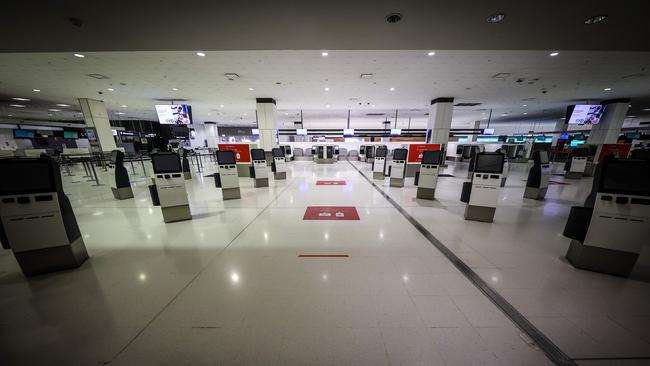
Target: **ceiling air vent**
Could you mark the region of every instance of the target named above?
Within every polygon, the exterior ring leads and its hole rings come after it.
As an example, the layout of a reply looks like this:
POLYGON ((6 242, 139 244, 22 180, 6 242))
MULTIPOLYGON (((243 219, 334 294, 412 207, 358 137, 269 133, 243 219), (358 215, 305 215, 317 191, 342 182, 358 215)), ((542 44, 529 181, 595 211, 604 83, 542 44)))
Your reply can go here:
POLYGON ((361 79, 370 79, 374 77, 374 74, 370 73, 362 73, 360 76, 361 79))
POLYGON ((483 103, 477 102, 468 102, 464 103, 458 103, 453 106, 457 107, 471 107, 480 105, 483 103))
POLYGON ((383 116, 386 114, 384 113, 366 113, 366 116, 383 116))
POLYGON ((494 78, 506 78, 510 76, 512 74, 508 73, 498 73, 492 76, 494 78))
POLYGON ((241 77, 236 73, 225 73, 224 75, 228 80, 233 81, 238 79, 241 77))
POLYGON ((105 75, 96 73, 91 73, 93 74, 87 74, 87 76, 97 79, 109 79, 111 78, 105 75))

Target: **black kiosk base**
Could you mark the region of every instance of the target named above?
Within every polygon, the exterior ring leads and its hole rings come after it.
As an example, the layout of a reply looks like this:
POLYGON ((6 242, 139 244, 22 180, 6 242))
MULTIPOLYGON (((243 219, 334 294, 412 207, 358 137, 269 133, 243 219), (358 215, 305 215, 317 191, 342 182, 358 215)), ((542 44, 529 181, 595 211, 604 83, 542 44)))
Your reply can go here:
POLYGON ((581 242, 576 240, 572 240, 566 255, 567 260, 576 268, 609 274, 624 277, 628 277, 632 271, 637 261, 639 254, 585 245, 581 242))
POLYGON ((69 245, 65 245, 22 252, 13 252, 25 276, 33 276, 62 270, 78 268, 89 258, 82 237, 80 237, 69 245))

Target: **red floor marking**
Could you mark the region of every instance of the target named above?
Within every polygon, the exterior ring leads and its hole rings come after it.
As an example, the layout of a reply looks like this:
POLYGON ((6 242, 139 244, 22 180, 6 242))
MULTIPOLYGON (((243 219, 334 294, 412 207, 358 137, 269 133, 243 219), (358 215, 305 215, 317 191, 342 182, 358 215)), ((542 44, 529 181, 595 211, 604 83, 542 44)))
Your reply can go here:
POLYGON ((316 183, 316 185, 324 185, 328 186, 339 185, 346 185, 346 181, 344 180, 318 180, 316 183))
POLYGON ((303 220, 360 220, 358 213, 355 207, 322 206, 309 206, 306 210, 304 215, 303 220))
POLYGON ((303 258, 349 258, 349 255, 341 254, 301 254, 297 256, 303 258))

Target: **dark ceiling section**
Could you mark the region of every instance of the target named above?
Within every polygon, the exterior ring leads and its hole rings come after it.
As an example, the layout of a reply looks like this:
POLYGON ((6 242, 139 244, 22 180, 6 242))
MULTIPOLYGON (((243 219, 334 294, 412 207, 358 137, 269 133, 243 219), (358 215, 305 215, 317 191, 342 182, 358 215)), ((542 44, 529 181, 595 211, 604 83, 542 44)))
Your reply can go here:
POLYGON ((190 0, 180 2, 168 0, 150 1, 114 0, 110 1, 46 0, 38 2, 28 1, 12 1, 3 5, 3 30, 0 34, 0 52, 123 51, 171 51, 192 50, 371 49, 498 50, 623 50, 650 51, 650 24, 647 20, 650 2, 646 0, 629 0, 621 2, 600 0, 553 0, 535 1, 507 0, 487 1, 465 0, 448 1, 432 0, 365 0, 351 1, 347 0, 313 1, 291 0, 208 1, 190 0), (605 13, 608 18, 601 24, 584 25, 586 18, 605 13), (489 24, 485 19, 494 13, 505 13, 505 19, 497 24, 489 24), (386 15, 395 12, 403 14, 402 20, 392 24, 386 23, 386 15))

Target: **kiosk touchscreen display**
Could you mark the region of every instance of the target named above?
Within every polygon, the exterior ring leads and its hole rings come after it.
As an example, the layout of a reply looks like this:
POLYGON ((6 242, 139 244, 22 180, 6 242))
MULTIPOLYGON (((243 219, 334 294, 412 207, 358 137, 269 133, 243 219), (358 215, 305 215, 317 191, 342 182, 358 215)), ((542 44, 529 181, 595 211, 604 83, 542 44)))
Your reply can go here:
POLYGON ((639 160, 614 160, 606 163, 603 174, 601 192, 617 194, 626 194, 633 195, 650 196, 650 162, 639 160))
POLYGON ((231 150, 225 150, 223 151, 217 151, 217 160, 219 165, 232 165, 236 164, 235 155, 235 153, 231 150))
POLYGON ((404 149, 395 149, 393 152, 393 160, 406 160, 408 152, 408 150, 404 149))
POLYGON ((115 164, 117 160, 118 151, 116 150, 115 150, 111 152, 110 158, 110 162, 111 164, 115 164))
POLYGON ((284 152, 282 148, 273 148, 272 151, 273 157, 284 157, 284 152))
POLYGON ((251 153, 252 160, 265 160, 265 154, 263 149, 253 149, 252 148, 251 153))
POLYGON ((421 164, 430 165, 436 165, 440 163, 440 159, 441 151, 437 150, 428 150, 423 152, 423 155, 422 159, 421 164))
POLYGON ((172 154, 152 154, 151 156, 154 173, 159 174, 171 173, 175 173, 182 172, 182 168, 180 160, 179 155, 174 153, 172 154))
POLYGON ((587 157, 588 155, 589 150, 586 148, 574 148, 571 153, 573 157, 587 157))
POLYGON ((547 151, 539 151, 539 155, 540 163, 544 165, 547 164, 549 164, 549 160, 548 153, 547 151))
POLYGON ((385 148, 378 148, 376 151, 376 157, 384 157, 384 159, 387 155, 387 149, 385 148))
POLYGON ((477 159, 474 172, 478 173, 491 173, 500 174, 503 172, 504 156, 499 153, 480 153, 476 155, 476 159, 477 159))
POLYGON ((0 170, 2 173, 2 179, 0 179, 0 196, 8 195, 38 193, 55 192, 56 190, 53 174, 51 167, 50 162, 37 159, 4 159, 0 161, 0 170))

